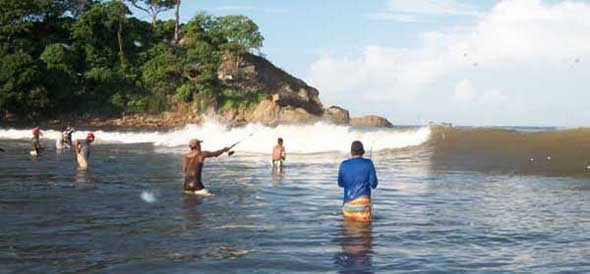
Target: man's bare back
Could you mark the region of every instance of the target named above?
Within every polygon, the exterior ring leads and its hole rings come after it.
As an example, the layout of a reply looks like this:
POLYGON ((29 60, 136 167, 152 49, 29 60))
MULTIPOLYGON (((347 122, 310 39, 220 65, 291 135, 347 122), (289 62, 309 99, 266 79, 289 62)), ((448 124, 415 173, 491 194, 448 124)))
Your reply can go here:
POLYGON ((185 178, 184 186, 184 190, 192 192, 199 191, 205 189, 204 185, 202 183, 202 169, 206 158, 216 157, 229 150, 229 148, 225 148, 217 151, 212 152, 206 151, 200 151, 200 141, 192 141, 189 145, 191 147, 191 151, 185 154, 183 158, 182 168, 185 178))

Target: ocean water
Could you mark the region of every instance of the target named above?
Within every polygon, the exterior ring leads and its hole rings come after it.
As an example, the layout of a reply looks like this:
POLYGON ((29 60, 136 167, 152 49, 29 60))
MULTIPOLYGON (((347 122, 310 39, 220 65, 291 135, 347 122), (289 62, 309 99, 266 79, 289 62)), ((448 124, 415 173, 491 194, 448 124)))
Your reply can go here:
MULTIPOLYGON (((387 129, 360 129, 322 124, 268 128, 259 125, 230 129, 214 122, 166 132, 123 131, 113 132, 97 131, 90 158, 90 170, 78 171, 71 151, 59 153, 53 149, 58 132, 46 130, 41 142, 49 148, 37 159, 30 159, 30 130, 0 129, 0 186, 0 273, 229 273, 277 273, 300 272, 340 273, 477 272, 516 272, 521 273, 590 272, 590 131, 586 129, 525 129, 414 127, 387 129), (377 168, 379 187, 373 192, 374 220, 370 225, 344 222, 340 211, 342 191, 336 184, 338 164, 345 159, 351 142, 360 139, 377 168), (239 141, 234 155, 208 159, 203 172, 204 184, 216 196, 203 198, 182 194, 181 158, 189 138, 204 138, 203 150, 213 150, 239 141), (271 171, 269 157, 277 137, 284 137, 287 151, 286 169, 279 173, 271 171)), ((82 138, 87 131, 75 132, 74 138, 82 138)))

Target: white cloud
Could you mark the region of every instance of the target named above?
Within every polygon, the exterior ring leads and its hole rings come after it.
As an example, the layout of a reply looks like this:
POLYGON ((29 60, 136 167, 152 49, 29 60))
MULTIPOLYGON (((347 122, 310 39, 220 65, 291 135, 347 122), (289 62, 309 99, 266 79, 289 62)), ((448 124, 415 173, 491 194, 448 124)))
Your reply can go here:
POLYGON ((471 81, 465 79, 460 82, 459 82, 455 88, 454 93, 454 99, 459 102, 464 103, 471 103, 475 97, 473 85, 472 85, 471 81))
MULTIPOLYGON (((413 124, 418 123, 417 117, 437 121, 451 121, 457 124, 480 125, 549 125, 572 126, 589 125, 590 119, 585 102, 590 101, 590 18, 590 4, 581 2, 563 2, 556 4, 548 4, 538 0, 501 1, 487 14, 480 17, 477 23, 470 27, 448 29, 443 32, 429 32, 420 34, 421 45, 412 49, 392 48, 370 45, 356 55, 344 57, 333 54, 324 56, 311 65, 311 84, 317 87, 325 104, 335 104, 350 108, 353 115, 372 113, 382 113, 398 123, 413 124)), ((411 10, 411 6, 403 6, 407 10, 411 10)), ((394 2, 409 4, 403 1, 394 2)))

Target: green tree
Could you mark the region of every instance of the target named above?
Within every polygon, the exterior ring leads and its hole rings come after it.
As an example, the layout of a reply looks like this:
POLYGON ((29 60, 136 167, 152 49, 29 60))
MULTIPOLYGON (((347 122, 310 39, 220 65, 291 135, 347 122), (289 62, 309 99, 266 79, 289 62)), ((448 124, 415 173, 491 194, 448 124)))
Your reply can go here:
POLYGON ((42 77, 41 70, 31 55, 22 51, 18 51, 12 54, 7 54, 3 51, 0 60, 0 65, 2 68, 0 71, 0 110, 27 116, 29 118, 33 118, 37 117, 43 113, 44 109, 49 103, 47 91, 42 82, 42 77))
POLYGON ((166 43, 158 43, 145 54, 149 56, 147 61, 143 65, 141 69, 142 73, 142 81, 144 84, 146 89, 157 95, 164 96, 173 93, 182 81, 182 62, 175 49, 166 43))
POLYGON ((263 37, 260 33, 257 25, 250 19, 244 16, 224 16, 216 19, 214 24, 210 31, 212 32, 212 36, 218 37, 222 39, 220 46, 223 49, 240 52, 246 52, 259 51, 263 44, 263 37))
POLYGON ((43 82, 50 92, 51 108, 56 113, 71 111, 75 109, 78 101, 78 97, 73 95, 80 88, 78 80, 79 77, 75 71, 76 61, 76 54, 68 47, 61 43, 55 43, 46 47, 40 58, 45 63, 43 82))
POLYGON ((217 78, 217 70, 226 51, 239 54, 260 51, 263 40, 257 25, 247 17, 241 16, 214 17, 201 12, 181 27, 179 23, 180 0, 0 0, 0 105, 0 117, 8 112, 32 118, 76 111, 94 113, 131 109, 144 111, 165 109, 170 97, 175 94, 178 99, 188 102, 192 101, 200 110, 216 108, 224 85, 217 78), (131 17, 125 1, 142 8, 152 16, 150 23, 131 17), (158 14, 175 7, 175 20, 157 21, 158 14))
POLYGON ((8 54, 15 52, 19 49, 25 49, 32 46, 32 38, 31 31, 35 18, 41 16, 42 12, 38 4, 32 1, 6 0, 0 0, 0 46, 7 51, 8 54))
POLYGON ((124 44, 123 31, 128 22, 126 15, 131 13, 123 3, 116 1, 112 1, 104 4, 96 4, 88 11, 80 17, 72 27, 72 36, 75 45, 85 51, 86 61, 90 66, 101 65, 108 66, 114 63, 124 66, 126 62, 124 49, 133 46, 124 44))
POLYGON ((168 20, 166 21, 158 21, 153 29, 153 40, 156 42, 166 42, 175 41, 174 34, 175 36, 175 22, 172 20, 168 20))
POLYGON ((183 61, 183 75, 189 82, 180 87, 177 91, 178 98, 185 100, 192 98, 200 111, 208 107, 215 106, 219 96, 220 84, 217 78, 217 69, 221 61, 221 52, 218 45, 224 40, 219 36, 214 36, 212 31, 216 23, 215 18, 204 13, 199 13, 191 20, 184 25, 184 37, 182 46, 186 51, 183 61))
POLYGON ((124 107, 125 103, 124 94, 135 89, 134 81, 136 72, 133 67, 128 67, 125 50, 135 48, 132 42, 123 37, 123 30, 130 29, 129 21, 125 16, 130 13, 124 4, 118 1, 112 1, 105 3, 97 4, 81 16, 72 27, 72 35, 74 50, 80 53, 82 62, 78 69, 82 73, 83 82, 79 95, 83 97, 85 106, 80 106, 94 111, 109 110, 118 107, 124 107), (112 100, 115 95, 122 99, 113 104, 112 100))
POLYGON ((135 7, 147 13, 151 17, 152 21, 151 20, 152 26, 155 26, 157 20, 157 16, 161 13, 171 9, 175 6, 177 0, 126 0, 129 2, 135 7))

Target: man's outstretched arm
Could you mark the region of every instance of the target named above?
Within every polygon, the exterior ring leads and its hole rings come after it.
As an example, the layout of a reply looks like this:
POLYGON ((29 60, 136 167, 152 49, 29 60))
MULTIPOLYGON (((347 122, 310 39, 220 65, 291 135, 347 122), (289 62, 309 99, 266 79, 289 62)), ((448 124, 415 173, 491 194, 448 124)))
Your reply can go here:
POLYGON ((217 157, 225 152, 229 151, 229 147, 228 147, 223 148, 223 149, 211 152, 207 151, 204 151, 200 154, 204 156, 202 157, 205 158, 217 157))

